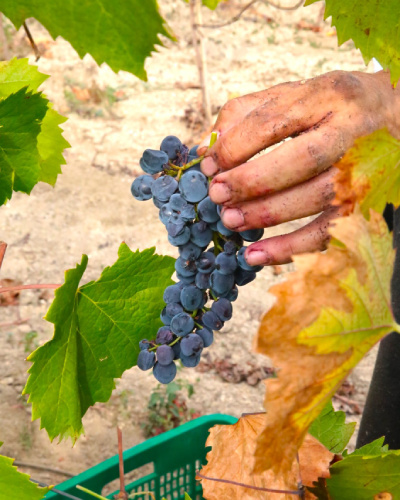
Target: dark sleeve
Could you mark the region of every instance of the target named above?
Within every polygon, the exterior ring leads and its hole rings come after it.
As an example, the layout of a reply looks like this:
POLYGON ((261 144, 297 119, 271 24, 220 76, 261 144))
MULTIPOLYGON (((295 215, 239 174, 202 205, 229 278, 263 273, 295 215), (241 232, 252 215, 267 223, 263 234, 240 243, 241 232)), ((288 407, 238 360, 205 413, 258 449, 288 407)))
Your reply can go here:
MULTIPOLYGON (((362 417, 356 447, 360 447, 384 435, 385 441, 391 449, 400 449, 400 334, 393 332, 387 336, 381 341, 364 411, 362 417)), ((400 323, 400 251, 396 252, 394 271, 391 284, 392 307, 396 321, 400 323)), ((400 209, 394 211, 392 206, 387 206, 384 215, 390 229, 393 227, 394 247, 400 250, 400 209)))

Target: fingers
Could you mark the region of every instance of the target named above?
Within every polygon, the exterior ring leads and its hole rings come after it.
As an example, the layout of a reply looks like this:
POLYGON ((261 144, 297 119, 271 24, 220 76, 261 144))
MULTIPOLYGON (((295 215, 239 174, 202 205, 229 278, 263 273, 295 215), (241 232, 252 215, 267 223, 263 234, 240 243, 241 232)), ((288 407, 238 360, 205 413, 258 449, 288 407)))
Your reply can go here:
POLYGON ((229 170, 245 162, 264 149, 280 142, 285 139, 299 134, 326 121, 332 114, 326 102, 318 105, 311 99, 306 109, 302 99, 297 97, 298 92, 294 92, 294 95, 275 100, 269 100, 261 106, 253 110, 248 114, 242 120, 220 135, 214 146, 207 151, 206 156, 202 163, 202 171, 209 176, 221 171, 229 170))
POLYGON ((243 231, 249 229, 271 227, 285 222, 294 220, 319 213, 327 209, 334 197, 333 182, 333 178, 337 171, 334 167, 301 184, 265 197, 251 201, 238 204, 233 207, 224 207, 221 213, 222 220, 225 226, 236 231, 243 231))
MULTIPOLYGON (((297 83, 290 83, 275 86, 273 88, 250 94, 229 100, 221 109, 219 113, 215 124, 213 128, 213 132, 217 132, 219 136, 242 121, 249 113, 267 103, 270 103, 271 107, 273 107, 273 102, 281 91, 282 85, 293 86, 297 83)), ((199 156, 205 154, 210 141, 210 135, 203 140, 199 146, 198 151, 199 156)))
POLYGON ((285 264, 291 262, 293 255, 309 252, 320 251, 325 249, 330 238, 328 230, 331 221, 336 218, 341 216, 343 211, 343 207, 331 207, 310 223, 303 227, 291 233, 270 238, 254 243, 246 250, 245 255, 246 261, 251 265, 272 265, 285 264))
POLYGON ((343 127, 327 124, 312 130, 286 142, 269 153, 216 176, 210 186, 209 195, 215 203, 230 206, 274 193, 306 181, 326 170, 341 158, 346 150, 352 145, 353 141, 352 135, 343 127))

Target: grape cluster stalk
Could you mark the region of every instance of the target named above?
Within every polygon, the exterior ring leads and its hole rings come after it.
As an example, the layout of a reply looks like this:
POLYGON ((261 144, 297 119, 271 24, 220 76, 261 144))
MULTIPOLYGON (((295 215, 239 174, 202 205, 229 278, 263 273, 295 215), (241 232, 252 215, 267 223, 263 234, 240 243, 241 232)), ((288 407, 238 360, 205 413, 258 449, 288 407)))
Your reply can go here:
MULTIPOLYGON (((209 179, 200 171, 200 163, 203 158, 197 156, 197 145, 190 149, 174 136, 167 136, 161 143, 160 150, 146 149, 140 161, 140 165, 145 174, 136 178, 131 187, 132 196, 141 201, 152 199, 154 204, 159 210, 159 218, 166 228, 169 242, 179 250, 179 257, 175 263, 176 275, 179 281, 165 289, 163 297, 165 306, 160 315, 163 326, 159 328, 155 340, 142 339, 139 343, 140 351, 136 365, 142 370, 153 370, 154 377, 161 383, 167 384, 173 380, 177 372, 175 361, 180 360, 185 367, 194 367, 198 365, 203 349, 209 347, 214 339, 214 331, 219 331, 232 316, 232 304, 238 297, 238 288, 254 280, 261 266, 249 266, 244 257, 245 247, 242 242, 258 241, 263 235, 263 228, 236 233, 225 227, 220 217, 220 207, 212 202, 208 195, 209 179)), ((211 145, 215 138, 213 133, 211 145)))

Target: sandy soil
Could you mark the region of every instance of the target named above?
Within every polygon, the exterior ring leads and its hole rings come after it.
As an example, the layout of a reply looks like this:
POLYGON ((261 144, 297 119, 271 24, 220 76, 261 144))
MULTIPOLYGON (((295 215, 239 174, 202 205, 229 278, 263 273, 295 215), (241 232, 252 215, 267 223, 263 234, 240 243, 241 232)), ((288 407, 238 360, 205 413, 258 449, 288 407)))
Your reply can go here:
MULTIPOLYGON (((103 268, 116 260, 118 245, 124 240, 132 249, 156 246, 158 252, 175 256, 175 250, 170 247, 154 206, 150 203, 136 202, 130 195, 129 189, 134 176, 139 174, 138 159, 145 148, 158 146, 162 138, 171 133, 180 136, 189 146, 201 139, 201 131, 189 127, 184 115, 198 113, 200 91, 190 87, 198 83, 186 4, 181 1, 163 0, 160 6, 179 38, 175 45, 169 42, 147 62, 148 82, 142 82, 127 73, 116 75, 107 67, 98 67, 89 56, 81 60, 63 39, 53 43, 43 29, 33 23, 32 30, 45 53, 39 62, 39 70, 52 75, 43 88, 58 110, 70 118, 65 125, 65 136, 72 146, 66 153, 67 164, 54 189, 46 185, 38 185, 30 196, 15 194, 11 202, 2 208, 0 237, 9 244, 1 277, 17 279, 25 283, 62 283, 65 269, 75 266, 84 252, 90 256, 85 280, 96 279, 103 268), (110 103, 107 95, 118 96, 116 102, 110 103)), ((145 417, 149 393, 156 383, 149 374, 133 369, 123 375, 110 402, 90 409, 84 419, 86 433, 72 450, 71 443, 51 444, 45 432, 39 430, 39 421, 31 423, 31 408, 20 395, 26 380, 26 352, 52 338, 52 327, 42 319, 52 300, 52 293, 40 290, 21 293, 19 306, 0 307, 0 323, 14 322, 18 317, 26 320, 21 325, 2 326, 0 334, 0 413, 2 453, 22 461, 56 467, 76 474, 116 453, 115 423, 119 423, 124 429, 124 443, 127 448, 144 440, 139 421, 145 417)), ((282 12, 261 5, 250 12, 240 21, 227 27, 208 31, 209 79, 213 107, 216 111, 232 96, 257 91, 281 82, 309 78, 333 69, 365 70, 360 53, 349 43, 340 48, 327 23, 319 22, 320 32, 298 28, 315 24, 320 15, 320 7, 313 6, 293 12, 282 12)), ((284 266, 278 276, 273 269, 265 269, 256 281, 248 286, 235 304, 234 318, 219 335, 209 351, 212 361, 230 356, 232 361, 241 365, 268 365, 269 361, 251 352, 251 345, 261 314, 271 306, 273 298, 267 291, 271 285, 283 279, 293 266, 284 266)), ((262 410, 264 384, 252 387, 245 382, 234 384, 223 381, 215 372, 200 373, 186 368, 178 376, 195 384, 195 393, 189 405, 203 413, 221 412, 238 416, 242 413, 262 410)), ((348 396, 362 403, 368 386, 373 358, 371 354, 350 378, 356 392, 348 396)), ((219 22, 235 14, 239 6, 230 4, 216 13, 205 12, 206 22, 219 22)), ((63 480, 65 476, 26 468, 36 479, 53 484, 63 480)), ((301 224, 297 222, 269 230, 268 234, 291 231, 301 224)), ((27 52, 19 46, 14 51, 27 52)))

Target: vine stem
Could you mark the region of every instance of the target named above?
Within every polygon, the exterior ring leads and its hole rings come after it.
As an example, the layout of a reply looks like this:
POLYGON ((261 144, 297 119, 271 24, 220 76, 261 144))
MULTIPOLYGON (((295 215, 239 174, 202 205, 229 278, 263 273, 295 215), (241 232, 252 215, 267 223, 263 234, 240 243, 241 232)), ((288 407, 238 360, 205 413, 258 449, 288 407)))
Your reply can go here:
POLYGON ((196 59, 199 75, 200 85, 202 93, 202 105, 204 114, 207 122, 207 126, 210 126, 212 122, 212 117, 210 100, 208 88, 207 68, 206 59, 205 41, 198 29, 198 25, 201 25, 202 21, 201 14, 201 0, 190 0, 190 16, 194 48, 196 52, 196 59))
POLYGON ((25 21, 23 24, 23 26, 25 31, 31 45, 36 57, 35 62, 38 62, 41 56, 39 49, 36 44, 30 31, 25 21))
POLYGON ((76 488, 100 500, 108 500, 107 498, 92 491, 80 485, 76 485, 76 488))
POLYGON ((118 428, 117 426, 118 445, 119 463, 119 471, 120 487, 120 491, 116 497, 114 498, 126 500, 128 499, 128 495, 125 488, 124 467, 123 455, 123 451, 122 432, 119 426, 118 428))
POLYGON ((0 287, 0 293, 6 293, 6 292, 22 290, 29 289, 55 289, 59 288, 62 284, 34 284, 30 285, 22 285, 10 287, 0 287))
POLYGON ((2 266, 2 265, 4 258, 7 247, 7 243, 0 241, 0 271, 2 266))

